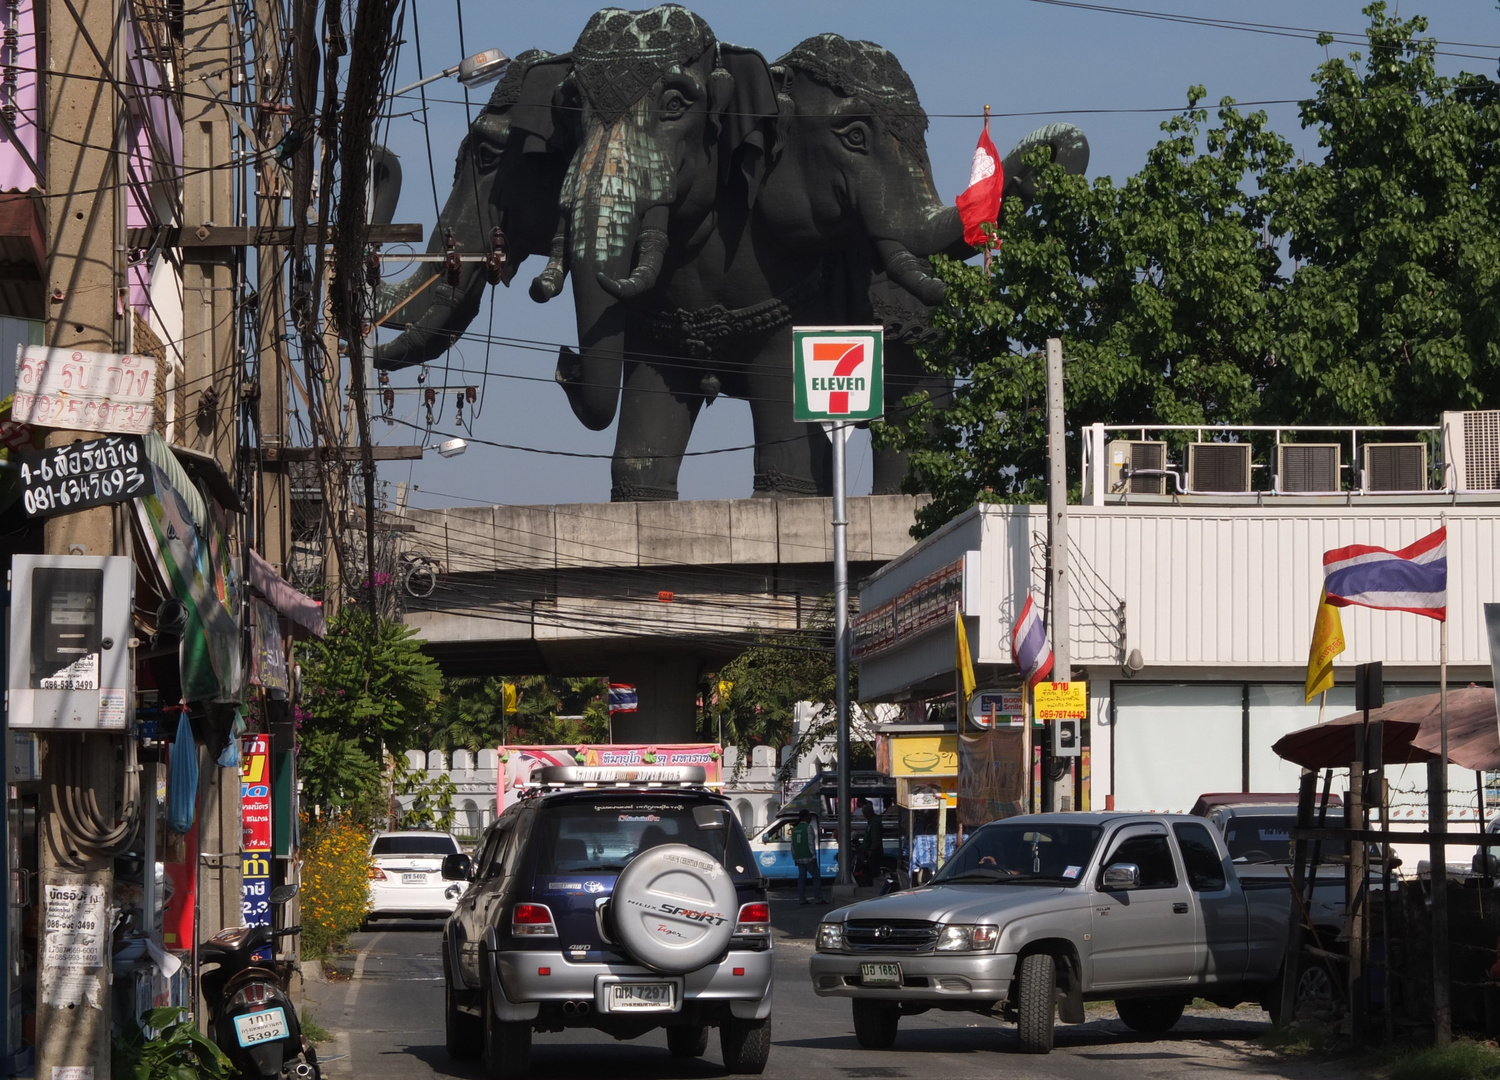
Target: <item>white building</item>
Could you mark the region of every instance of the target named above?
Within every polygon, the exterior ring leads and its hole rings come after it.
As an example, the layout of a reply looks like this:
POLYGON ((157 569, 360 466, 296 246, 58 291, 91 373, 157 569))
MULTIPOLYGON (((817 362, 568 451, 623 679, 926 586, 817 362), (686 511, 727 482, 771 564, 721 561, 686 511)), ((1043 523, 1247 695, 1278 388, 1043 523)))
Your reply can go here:
MULTIPOLYGON (((1357 543, 1398 549, 1447 524, 1449 686, 1491 682, 1482 603, 1500 599, 1500 414, 1446 414, 1443 429, 1448 447, 1432 483, 1423 468, 1400 483, 1443 489, 1409 493, 1366 490, 1381 483, 1366 458, 1352 485, 1341 477, 1336 458, 1384 438, 1368 429, 1321 437, 1335 451, 1323 494, 1286 491, 1291 475, 1281 444, 1291 429, 1277 431, 1266 459, 1280 461, 1278 474, 1262 491, 1194 493, 1194 450, 1180 472, 1153 461, 1152 486, 1187 488, 1177 495, 1121 492, 1119 452, 1131 450, 1097 426, 1086 434, 1085 505, 1068 507, 1073 676, 1090 683, 1090 804, 1097 809, 1186 811, 1200 793, 1212 791, 1296 791, 1300 770, 1270 751, 1280 735, 1318 722, 1319 706, 1303 701, 1307 658, 1325 550, 1357 543), (1486 417, 1493 447, 1471 434, 1486 425, 1463 421, 1486 417)), ((1009 634, 1029 590, 1039 605, 1045 593, 1046 507, 985 505, 973 508, 869 578, 861 589, 855 644, 862 701, 919 702, 953 692, 956 608, 961 603, 982 689, 1017 686, 1009 634)), ((1407 613, 1345 608, 1342 613, 1348 649, 1336 662, 1337 687, 1328 694, 1328 718, 1352 711, 1351 668, 1359 662, 1383 660, 1387 700, 1437 690, 1440 623, 1407 613)), ((1425 769, 1389 769, 1394 820, 1425 818, 1425 769)), ((1477 778, 1455 768, 1450 777, 1450 817, 1474 820, 1477 778)), ((1249 443, 1215 442, 1212 447, 1242 447, 1244 488, 1252 487, 1249 443)), ((1441 446, 1438 428, 1419 433, 1441 446)))

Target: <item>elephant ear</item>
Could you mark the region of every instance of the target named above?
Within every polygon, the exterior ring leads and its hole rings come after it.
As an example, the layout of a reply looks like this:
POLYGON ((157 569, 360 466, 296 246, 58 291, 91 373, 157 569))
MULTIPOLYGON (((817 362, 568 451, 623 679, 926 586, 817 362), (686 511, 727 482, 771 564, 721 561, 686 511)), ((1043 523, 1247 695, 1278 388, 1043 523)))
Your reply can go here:
POLYGON ((757 50, 721 43, 719 47, 719 67, 733 79, 733 88, 723 109, 720 127, 720 138, 726 179, 737 171, 746 183, 748 205, 753 206, 765 174, 779 155, 781 148, 777 133, 778 101, 769 66, 757 50))
POLYGON ((564 54, 533 64, 524 76, 517 100, 511 110, 511 129, 523 136, 523 152, 571 152, 574 125, 566 118, 559 120, 558 98, 564 83, 572 75, 572 61, 570 55, 564 54))

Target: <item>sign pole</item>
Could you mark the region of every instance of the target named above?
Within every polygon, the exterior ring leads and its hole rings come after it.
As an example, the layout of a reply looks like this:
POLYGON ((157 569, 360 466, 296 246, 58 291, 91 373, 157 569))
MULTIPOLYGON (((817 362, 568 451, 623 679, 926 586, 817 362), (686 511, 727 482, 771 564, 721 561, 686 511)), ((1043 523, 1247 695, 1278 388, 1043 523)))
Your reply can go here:
POLYGON ((848 885, 852 883, 850 812, 850 733, 848 597, 846 482, 846 443, 850 428, 847 424, 831 423, 823 425, 832 443, 833 488, 832 517, 834 580, 834 641, 835 647, 838 778, 838 819, 839 855, 837 884, 848 885))

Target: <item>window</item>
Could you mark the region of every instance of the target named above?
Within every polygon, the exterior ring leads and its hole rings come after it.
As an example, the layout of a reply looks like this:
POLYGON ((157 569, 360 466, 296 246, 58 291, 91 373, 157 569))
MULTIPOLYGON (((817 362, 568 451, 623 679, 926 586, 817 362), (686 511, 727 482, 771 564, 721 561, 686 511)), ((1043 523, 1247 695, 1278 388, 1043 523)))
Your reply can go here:
POLYGON ((1179 822, 1174 824, 1174 829, 1182 854, 1190 887, 1197 892, 1216 892, 1226 888, 1226 879, 1218 851, 1206 827, 1200 824, 1179 822))
POLYGON ((1169 841, 1165 835, 1130 836, 1118 844, 1106 862, 1105 867, 1122 863, 1134 863, 1140 868, 1140 888, 1145 889, 1174 887, 1178 884, 1169 841))
POLYGON ((370 854, 374 856, 422 855, 433 856, 443 856, 459 852, 457 842, 452 836, 444 835, 421 836, 386 835, 376 837, 373 842, 370 854))
POLYGON ((1096 826, 1065 824, 1030 825, 995 823, 977 830, 947 861, 935 879, 939 882, 1022 884, 1033 882, 1071 887, 1077 884, 1090 860, 1102 830, 1096 826))
POLYGON ((695 806, 687 802, 638 803, 601 801, 596 803, 580 802, 548 808, 539 823, 537 873, 544 875, 560 873, 618 872, 638 853, 663 844, 686 844, 708 853, 734 871, 753 866, 732 816, 724 814, 719 828, 701 829, 693 813, 695 806), (726 859, 726 844, 733 844, 733 848, 726 859))
POLYGON ((478 876, 480 880, 489 880, 499 876, 506 871, 501 859, 507 842, 513 831, 518 815, 503 816, 496 823, 476 862, 478 876))

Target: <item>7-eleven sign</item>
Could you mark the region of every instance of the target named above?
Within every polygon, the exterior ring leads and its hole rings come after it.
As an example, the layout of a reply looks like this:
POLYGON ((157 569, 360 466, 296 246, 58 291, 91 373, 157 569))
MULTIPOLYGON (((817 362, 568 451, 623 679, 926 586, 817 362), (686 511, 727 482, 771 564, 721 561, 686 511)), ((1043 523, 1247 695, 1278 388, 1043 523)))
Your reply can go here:
POLYGON ((801 422, 874 419, 883 416, 883 328, 879 326, 853 327, 794 327, 794 420, 801 422))

